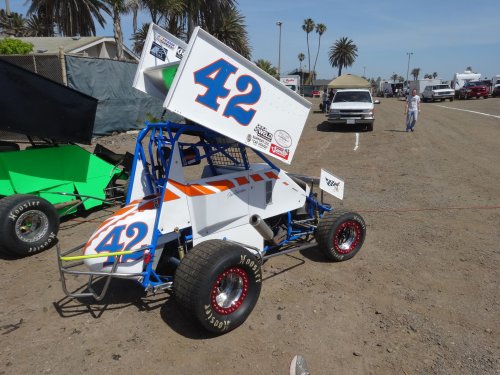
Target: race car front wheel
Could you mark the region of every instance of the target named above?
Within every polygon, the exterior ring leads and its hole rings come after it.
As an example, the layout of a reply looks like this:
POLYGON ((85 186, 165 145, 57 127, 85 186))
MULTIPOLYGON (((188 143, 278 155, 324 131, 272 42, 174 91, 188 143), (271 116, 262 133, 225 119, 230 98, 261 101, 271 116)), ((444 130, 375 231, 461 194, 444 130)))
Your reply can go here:
POLYGON ((0 238, 0 248, 9 254, 19 256, 28 256, 43 251, 55 245, 59 226, 59 216, 54 206, 44 199, 34 195, 13 195, 0 199, 0 232, 2 235, 0 238))
POLYGON ((333 261, 342 261, 350 259, 355 256, 362 246, 366 235, 366 225, 363 218, 357 213, 339 209, 334 211, 327 212, 320 220, 315 235, 319 248, 325 255, 329 259, 333 261))
POLYGON ((220 240, 208 240, 193 247, 185 256, 176 270, 173 288, 176 300, 206 330, 219 334, 226 333, 240 326, 247 318, 255 306, 260 294, 262 278, 261 265, 258 259, 250 252, 237 244, 220 240))

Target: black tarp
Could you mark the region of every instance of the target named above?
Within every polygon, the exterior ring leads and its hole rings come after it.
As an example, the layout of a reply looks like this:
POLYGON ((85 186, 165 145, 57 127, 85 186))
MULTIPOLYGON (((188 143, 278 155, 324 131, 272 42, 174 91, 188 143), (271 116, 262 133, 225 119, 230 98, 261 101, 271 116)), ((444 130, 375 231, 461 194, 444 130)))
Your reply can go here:
POLYGON ((35 137, 87 144, 91 143, 97 105, 97 99, 60 84, 0 59, 0 130, 15 132, 35 137))
MULTIPOLYGON (((94 128, 94 135, 108 135, 113 133, 143 128, 148 115, 155 118, 159 118, 163 112, 162 101, 158 99, 145 94, 133 88, 133 82, 137 67, 136 63, 125 62, 107 59, 87 58, 65 55, 68 86, 99 99, 94 128)), ((178 121, 182 118, 170 112, 165 119, 178 121)))

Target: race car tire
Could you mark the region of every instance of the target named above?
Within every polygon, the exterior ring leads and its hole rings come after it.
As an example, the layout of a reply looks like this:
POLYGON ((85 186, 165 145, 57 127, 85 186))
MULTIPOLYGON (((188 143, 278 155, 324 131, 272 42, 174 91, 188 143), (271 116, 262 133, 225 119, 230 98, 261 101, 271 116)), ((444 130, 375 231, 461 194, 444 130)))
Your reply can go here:
POLYGON ((227 333, 241 325, 247 318, 256 304, 260 294, 262 279, 261 263, 252 253, 237 244, 220 240, 207 240, 193 247, 182 260, 175 273, 173 288, 175 298, 182 308, 194 318, 204 329, 217 334, 227 333))
POLYGON ((327 212, 320 220, 315 234, 316 240, 320 249, 328 259, 336 262, 348 260, 355 256, 362 246, 366 235, 366 225, 364 220, 359 214, 345 210, 340 209, 333 211, 327 212))
POLYGON ((2 235, 0 238, 0 247, 9 253, 18 256, 26 256, 35 254, 47 249, 56 244, 60 221, 59 216, 54 206, 46 200, 40 197, 33 195, 25 195, 19 194, 10 196, 0 199, 0 232, 2 235))

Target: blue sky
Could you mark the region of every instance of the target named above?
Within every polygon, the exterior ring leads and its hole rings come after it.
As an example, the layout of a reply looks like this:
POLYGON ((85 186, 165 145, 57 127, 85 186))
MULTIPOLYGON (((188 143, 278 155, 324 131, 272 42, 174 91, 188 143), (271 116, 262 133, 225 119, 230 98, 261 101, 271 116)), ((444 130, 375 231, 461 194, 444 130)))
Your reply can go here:
MULTIPOLYGON (((328 61, 328 51, 338 38, 345 37, 352 39, 358 48, 358 56, 354 65, 342 72, 375 77, 388 78, 395 73, 406 77, 408 58, 406 52, 413 52, 410 62, 410 71, 418 66, 422 74, 437 72, 440 78, 450 80, 455 72, 462 72, 468 65, 487 78, 500 73, 500 0, 423 0, 415 1, 377 0, 352 0, 348 1, 328 0, 305 1, 275 0, 239 0, 238 8, 245 17, 252 50, 252 60, 265 59, 278 66, 279 29, 275 22, 282 21, 281 54, 281 73, 285 74, 299 66, 298 54, 302 52, 306 55, 302 68, 307 69, 307 52, 306 35, 301 26, 307 17, 328 27, 321 40, 321 47, 316 68, 319 78, 329 79, 337 75, 337 69, 332 68, 328 61)), ((318 47, 318 34, 312 32, 309 36, 312 68, 318 47)), ((10 0, 11 10, 26 14, 26 0, 10 0)), ((123 24, 126 44, 130 46, 131 24, 130 17, 124 17, 123 24)), ((111 20, 106 28, 98 30, 98 35, 113 36, 111 20)), ((143 16, 141 21, 148 22, 147 18, 143 16)))

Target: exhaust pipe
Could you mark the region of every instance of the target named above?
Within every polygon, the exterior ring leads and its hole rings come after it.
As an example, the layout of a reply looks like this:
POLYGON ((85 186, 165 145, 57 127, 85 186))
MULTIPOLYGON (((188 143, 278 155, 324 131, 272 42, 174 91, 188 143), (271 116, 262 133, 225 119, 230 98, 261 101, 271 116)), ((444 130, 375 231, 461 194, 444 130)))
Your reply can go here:
POLYGON ((262 237, 266 240, 273 240, 274 235, 272 230, 259 215, 255 214, 250 217, 249 221, 250 223, 262 237))

